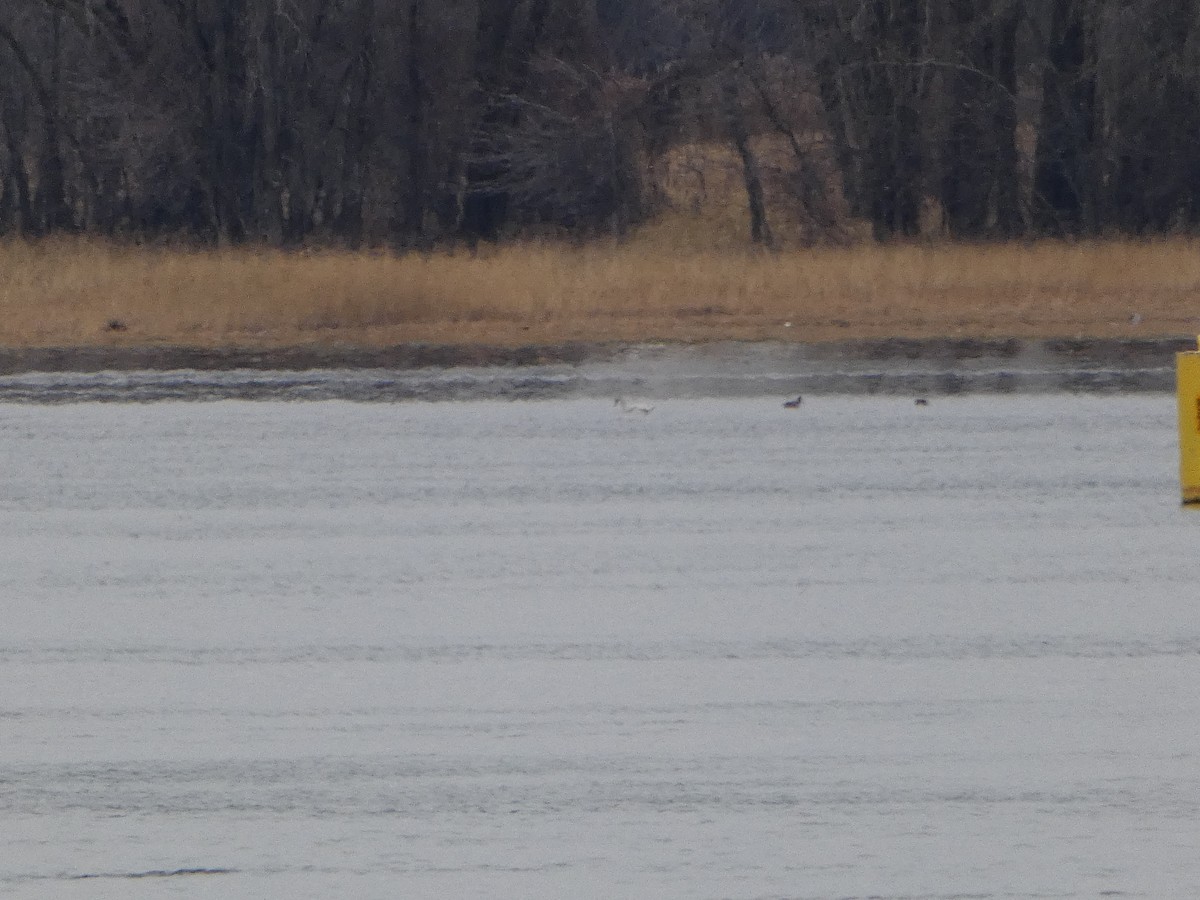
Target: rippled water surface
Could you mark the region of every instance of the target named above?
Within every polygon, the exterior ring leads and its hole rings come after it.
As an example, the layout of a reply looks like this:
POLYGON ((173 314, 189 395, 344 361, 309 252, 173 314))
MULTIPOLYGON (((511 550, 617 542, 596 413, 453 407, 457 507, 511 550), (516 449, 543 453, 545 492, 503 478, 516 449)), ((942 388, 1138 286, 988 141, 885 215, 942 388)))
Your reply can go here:
POLYGON ((933 398, 925 408, 899 397, 813 397, 793 412, 765 399, 659 401, 651 414, 622 415, 603 400, 386 404, 235 402, 0 407, 0 895, 21 897, 510 898, 1200 897, 1200 637, 1200 513, 1179 508, 1173 397, 1052 395, 933 398))

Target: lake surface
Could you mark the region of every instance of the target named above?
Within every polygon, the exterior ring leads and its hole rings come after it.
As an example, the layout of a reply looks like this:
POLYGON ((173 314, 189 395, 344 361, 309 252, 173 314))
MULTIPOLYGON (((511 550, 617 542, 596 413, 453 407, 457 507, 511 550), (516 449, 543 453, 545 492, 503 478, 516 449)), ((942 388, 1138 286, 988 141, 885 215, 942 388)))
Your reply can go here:
POLYGON ((421 403, 277 402, 0 404, 0 897, 495 898, 818 898, 1183 897, 1200 895, 1200 513, 1178 506, 1175 410, 1171 394, 934 396, 924 408, 903 397, 813 396, 796 411, 764 398, 661 400, 651 414, 620 415, 609 399, 421 403))

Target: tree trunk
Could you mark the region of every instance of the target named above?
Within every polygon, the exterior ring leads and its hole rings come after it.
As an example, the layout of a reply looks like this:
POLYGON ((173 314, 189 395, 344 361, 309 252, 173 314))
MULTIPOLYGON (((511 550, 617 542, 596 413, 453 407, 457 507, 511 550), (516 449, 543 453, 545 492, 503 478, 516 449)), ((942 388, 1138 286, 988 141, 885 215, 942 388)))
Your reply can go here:
POLYGON ((730 138, 741 159, 743 180, 747 196, 750 219, 751 239, 753 243, 770 248, 774 247, 774 238, 768 222, 764 192, 759 167, 750 145, 738 89, 736 73, 730 73, 725 78, 723 86, 726 120, 730 138))
POLYGON ((407 182, 403 204, 403 227, 405 234, 421 245, 425 242, 424 225, 427 203, 430 193, 428 186, 428 136, 425 122, 428 90, 423 74, 425 34, 425 0, 410 0, 408 20, 408 56, 406 69, 408 110, 406 142, 407 148, 407 182))
POLYGON ((1020 19, 1015 6, 1008 10, 977 0, 954 0, 947 32, 960 48, 947 54, 956 64, 941 76, 948 85, 946 140, 943 150, 942 203, 951 233, 962 237, 1011 236, 1020 228, 1018 160, 1016 146, 1016 34, 1020 19))
POLYGON ((1095 214, 1095 120, 1096 114, 1095 51, 1086 11, 1077 0, 1054 0, 1051 16, 1035 179, 1035 189, 1039 203, 1041 225, 1048 230, 1069 234, 1094 233, 1097 229, 1095 214))
POLYGON ((3 128, 9 160, 8 183, 4 189, 5 203, 10 206, 11 226, 20 233, 29 234, 34 228, 34 217, 29 179, 24 165, 19 136, 10 110, 5 109, 3 128))

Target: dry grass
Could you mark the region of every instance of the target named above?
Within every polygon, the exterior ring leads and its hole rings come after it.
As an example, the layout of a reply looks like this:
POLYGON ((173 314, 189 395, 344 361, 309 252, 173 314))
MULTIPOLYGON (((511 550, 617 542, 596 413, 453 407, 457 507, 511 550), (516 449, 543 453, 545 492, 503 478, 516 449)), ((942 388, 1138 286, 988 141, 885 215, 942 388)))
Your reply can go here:
POLYGON ((135 248, 90 241, 0 242, 0 346, 159 345, 266 347, 316 343, 379 346, 408 342, 520 344, 564 341, 762 339, 818 341, 895 336, 1049 337, 1190 335, 1200 329, 1200 243, 1185 241, 1012 245, 915 245, 809 249, 767 254, 731 249, 697 249, 682 217, 673 227, 659 223, 627 243, 572 247, 544 244, 517 245, 484 252, 407 255, 234 250, 217 252, 135 248))

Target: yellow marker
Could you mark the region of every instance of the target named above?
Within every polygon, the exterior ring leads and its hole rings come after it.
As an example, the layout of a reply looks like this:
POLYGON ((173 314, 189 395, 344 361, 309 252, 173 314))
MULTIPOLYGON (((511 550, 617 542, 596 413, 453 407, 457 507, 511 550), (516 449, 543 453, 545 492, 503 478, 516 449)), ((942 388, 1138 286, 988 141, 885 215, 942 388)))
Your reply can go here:
POLYGON ((1200 350, 1177 353, 1177 391, 1179 415, 1180 445, 1180 469, 1182 502, 1186 504, 1200 503, 1200 350))

